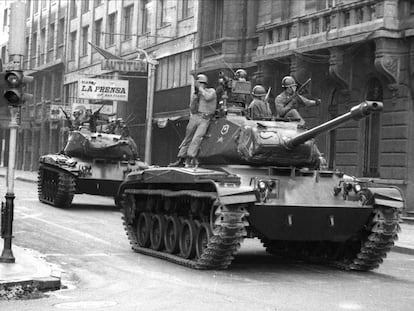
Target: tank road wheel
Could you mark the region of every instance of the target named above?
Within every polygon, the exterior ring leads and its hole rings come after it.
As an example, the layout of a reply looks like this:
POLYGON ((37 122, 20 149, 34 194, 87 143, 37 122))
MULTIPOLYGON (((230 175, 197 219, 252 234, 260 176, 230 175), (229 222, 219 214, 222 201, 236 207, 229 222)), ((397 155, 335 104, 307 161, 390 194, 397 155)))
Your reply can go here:
POLYGON ((60 171, 54 170, 49 169, 41 166, 39 169, 38 178, 38 196, 40 201, 46 203, 50 204, 53 206, 63 208, 67 208, 71 205, 75 191, 75 177, 68 173, 60 171))
POLYGON ((164 240, 165 224, 165 218, 163 215, 155 214, 152 218, 151 224, 150 233, 151 248, 155 250, 159 250, 163 249, 164 245, 164 240))
POLYGON ((193 258, 195 254, 195 247, 196 231, 196 227, 194 222, 188 219, 184 219, 186 220, 183 220, 180 232, 179 241, 179 245, 181 253, 181 256, 187 259, 193 258))
POLYGON ((151 218, 150 214, 145 212, 142 212, 139 216, 137 221, 136 232, 138 245, 145 248, 149 247, 151 242, 150 238, 151 218))
POLYGON ((196 252, 197 258, 201 258, 203 251, 207 248, 208 242, 210 239, 212 235, 211 227, 210 224, 204 222, 199 225, 197 232, 196 241, 196 252))
POLYGON ((166 251, 167 252, 173 254, 178 252, 179 250, 179 242, 180 228, 181 228, 180 224, 180 220, 175 216, 168 216, 166 222, 164 236, 164 243, 166 251))

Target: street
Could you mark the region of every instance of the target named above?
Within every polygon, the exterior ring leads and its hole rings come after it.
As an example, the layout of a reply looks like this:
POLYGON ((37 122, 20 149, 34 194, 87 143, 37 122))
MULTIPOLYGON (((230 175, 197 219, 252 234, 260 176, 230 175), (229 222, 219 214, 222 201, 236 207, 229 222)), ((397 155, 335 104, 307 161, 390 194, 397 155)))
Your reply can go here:
MULTIPOLYGON (((113 203, 113 199, 83 195, 75 196, 74 207, 64 210, 38 202, 36 184, 16 180, 15 186, 14 245, 28 248, 40 253, 46 260, 54 265, 54 273, 60 274, 65 289, 48 293, 48 297, 34 300, 0 301, 1 310, 184 310, 267 310, 272 311, 295 310, 401 310, 411 310, 414 303, 414 257, 391 252, 379 269, 366 273, 346 272, 327 267, 282 261, 266 254, 258 239, 245 240, 235 260, 227 271, 203 271, 193 270, 154 258, 135 253, 131 250, 122 225, 121 215, 113 203)), ((0 178, 1 199, 4 199, 5 179, 0 178)))

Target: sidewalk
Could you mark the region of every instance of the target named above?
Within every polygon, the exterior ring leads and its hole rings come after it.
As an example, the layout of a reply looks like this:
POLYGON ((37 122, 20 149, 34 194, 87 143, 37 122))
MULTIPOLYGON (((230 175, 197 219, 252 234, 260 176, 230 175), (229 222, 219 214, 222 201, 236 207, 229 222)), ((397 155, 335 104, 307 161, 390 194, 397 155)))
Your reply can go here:
MULTIPOLYGON (((30 250, 13 246, 13 251, 16 261, 14 264, 6 263, 0 263, 0 291, 2 286, 11 286, 18 283, 27 282, 34 284, 39 288, 45 290, 58 289, 60 286, 60 277, 53 276, 54 272, 48 263, 41 259, 40 254, 36 254, 30 250)), ((406 254, 414 255, 414 224, 401 223, 401 231, 399 235, 399 238, 394 247, 393 251, 406 254)), ((37 182, 37 172, 22 171, 16 170, 15 173, 15 179, 33 183, 37 182)), ((7 168, 0 167, 0 178, 4 178, 7 173, 7 168)), ((1 197, 0 201, 4 201, 1 197)))
MULTIPOLYGON (((15 263, 0 263, 0 301, 14 295, 16 291, 12 288, 21 286, 20 294, 29 295, 35 290, 42 292, 50 290, 56 290, 61 288, 61 282, 60 271, 55 269, 43 259, 41 254, 29 249, 18 247, 12 243, 12 250, 15 263)), ((37 182, 37 172, 15 171, 15 179, 33 183, 37 182)), ((0 166, 0 178, 4 178, 7 174, 7 168, 0 166)), ((3 249, 3 239, 0 239, 0 253, 3 249)), ((0 201, 4 202, 5 198, 0 198, 0 201)))

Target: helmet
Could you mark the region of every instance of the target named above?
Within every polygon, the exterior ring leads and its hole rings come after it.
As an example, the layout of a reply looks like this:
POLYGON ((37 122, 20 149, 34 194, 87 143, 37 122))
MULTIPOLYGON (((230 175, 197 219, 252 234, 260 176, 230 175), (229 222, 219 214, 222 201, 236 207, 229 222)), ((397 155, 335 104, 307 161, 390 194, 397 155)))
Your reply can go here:
POLYGON ((252 95, 255 96, 264 96, 266 95, 266 91, 264 87, 261 85, 258 85, 254 86, 254 87, 252 91, 252 95))
POLYGON ((285 76, 282 80, 282 87, 286 88, 288 87, 297 85, 295 79, 291 76, 285 76))
POLYGON ((235 73, 235 77, 238 78, 247 78, 247 74, 246 70, 242 69, 238 69, 235 73))
POLYGON ((197 77, 197 81, 200 83, 206 83, 206 84, 208 83, 208 79, 206 75, 202 74, 198 74, 197 77))

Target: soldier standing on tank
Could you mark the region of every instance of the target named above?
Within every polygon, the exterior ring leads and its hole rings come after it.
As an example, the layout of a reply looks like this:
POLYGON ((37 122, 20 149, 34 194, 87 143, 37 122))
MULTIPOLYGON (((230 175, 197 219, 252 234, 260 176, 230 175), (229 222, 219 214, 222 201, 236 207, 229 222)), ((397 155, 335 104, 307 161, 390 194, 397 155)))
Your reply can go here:
POLYGON ((272 117, 272 112, 269 105, 265 100, 266 95, 266 91, 264 87, 261 85, 257 85, 253 87, 252 93, 253 99, 248 108, 248 115, 251 119, 256 120, 270 120, 272 117))
POLYGON ((198 74, 194 86, 195 91, 191 98, 190 105, 190 117, 188 125, 187 125, 185 137, 179 147, 178 158, 176 162, 170 164, 170 166, 184 166, 189 167, 193 166, 198 167, 198 162, 196 158, 200 145, 205 134, 206 133, 211 119, 214 115, 216 108, 216 91, 212 88, 207 88, 208 79, 206 75, 202 74, 198 74))
POLYGON ((320 104, 320 99, 315 100, 311 100, 297 93, 297 84, 295 80, 292 76, 285 76, 282 80, 282 86, 284 89, 275 99, 276 116, 281 118, 294 119, 299 120, 299 125, 304 126, 305 122, 297 110, 298 107, 303 106, 309 107, 312 106, 316 106, 320 104))

